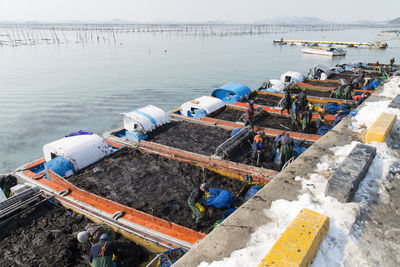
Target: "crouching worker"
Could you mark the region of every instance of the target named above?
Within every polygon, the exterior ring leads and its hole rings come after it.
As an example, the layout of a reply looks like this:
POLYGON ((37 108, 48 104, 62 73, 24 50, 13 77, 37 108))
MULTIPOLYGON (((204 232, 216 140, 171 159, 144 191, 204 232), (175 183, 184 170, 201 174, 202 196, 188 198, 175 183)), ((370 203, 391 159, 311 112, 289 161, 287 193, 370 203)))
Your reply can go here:
POLYGON ((117 250, 115 244, 109 240, 109 238, 107 234, 102 234, 99 241, 91 247, 89 257, 89 261, 92 267, 114 267, 113 259, 117 254, 117 250))
POLYGON ((292 156, 293 148, 294 146, 294 142, 292 138, 290 137, 288 132, 285 132, 277 141, 277 148, 279 148, 279 154, 280 152, 279 159, 279 169, 281 170, 285 164, 292 156))
POLYGON ((0 175, 0 188, 3 192, 6 197, 7 198, 11 196, 12 195, 11 188, 12 187, 16 185, 17 185, 17 179, 13 176, 11 174, 7 174, 5 175, 0 175))
POLYGON ((263 131, 259 131, 255 136, 252 145, 252 155, 251 153, 252 161, 252 165, 259 165, 260 161, 262 160, 263 144, 264 141, 263 138, 265 134, 263 131))
POLYGON ((109 226, 105 224, 100 224, 90 223, 85 227, 85 231, 81 232, 78 233, 77 238, 80 243, 84 243, 88 241, 92 244, 97 243, 100 239, 101 235, 106 234, 107 234, 108 237, 110 241, 114 242, 115 240, 115 231, 109 226))
POLYGON ((191 193, 188 199, 188 204, 193 213, 191 218, 195 219, 196 224, 196 228, 199 229, 200 228, 200 224, 205 215, 206 211, 206 205, 209 195, 209 187, 205 182, 198 187, 195 188, 191 193), (204 197, 205 206, 200 205, 200 200, 201 202, 203 195, 204 197))

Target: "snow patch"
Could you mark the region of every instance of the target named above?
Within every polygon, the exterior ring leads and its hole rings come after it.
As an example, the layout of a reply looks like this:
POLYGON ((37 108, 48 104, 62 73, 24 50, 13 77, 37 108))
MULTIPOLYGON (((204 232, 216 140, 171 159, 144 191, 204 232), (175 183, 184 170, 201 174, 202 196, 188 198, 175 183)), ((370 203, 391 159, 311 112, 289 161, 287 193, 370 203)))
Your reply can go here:
MULTIPOLYGON (((396 114, 399 118, 400 114, 400 109, 390 108, 388 106, 392 100, 380 100, 382 101, 370 102, 366 102, 358 113, 355 117, 353 117, 352 129, 358 132, 360 132, 362 128, 369 128, 376 120, 380 115, 383 112, 394 114, 396 114)), ((398 94, 400 94, 400 77, 394 77, 388 82, 383 86, 382 91, 376 94, 377 96, 381 96, 393 98, 398 94)))
POLYGON ((394 76, 386 83, 384 85, 381 92, 378 92, 377 95, 380 96, 391 98, 393 98, 398 94, 400 94, 400 77, 396 77, 394 76))

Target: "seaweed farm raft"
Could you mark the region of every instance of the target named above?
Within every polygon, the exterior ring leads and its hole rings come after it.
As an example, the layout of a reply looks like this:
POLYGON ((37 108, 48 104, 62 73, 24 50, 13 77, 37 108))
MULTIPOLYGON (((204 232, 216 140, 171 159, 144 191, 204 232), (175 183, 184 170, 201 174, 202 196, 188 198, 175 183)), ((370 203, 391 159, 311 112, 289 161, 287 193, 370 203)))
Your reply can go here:
POLYGON ((287 40, 281 39, 279 40, 273 40, 273 44, 280 45, 289 45, 293 44, 304 45, 331 45, 342 46, 360 48, 375 48, 384 49, 388 47, 387 43, 383 42, 349 42, 319 41, 297 40, 287 40))
POLYGON ((163 251, 162 248, 179 248, 190 249, 193 244, 205 236, 204 232, 209 232, 215 223, 244 202, 247 191, 254 186, 260 187, 269 182, 269 179, 253 176, 254 181, 246 180, 243 173, 225 169, 220 166, 205 167, 200 164, 192 164, 187 160, 137 147, 122 149, 120 145, 104 140, 100 137, 87 132, 78 132, 43 146, 45 158, 21 167, 15 174, 23 181, 28 181, 53 194, 66 206, 104 223, 109 224, 119 230, 125 235, 153 253, 163 251), (199 227, 192 218, 187 200, 191 191, 203 183, 209 184, 210 194, 207 203, 207 221, 199 227))
POLYGON ((148 153, 143 153, 131 148, 125 148, 96 163, 89 169, 66 179, 77 187, 103 197, 173 223, 195 230, 201 230, 207 233, 212 230, 213 225, 222 215, 224 211, 236 205, 240 205, 240 194, 248 184, 245 182, 228 178, 198 166, 148 153), (192 189, 205 182, 212 188, 221 189, 230 192, 232 197, 228 203, 223 203, 218 209, 209 205, 208 218, 202 229, 195 229, 195 222, 191 217, 191 212, 186 202, 192 189))
MULTIPOLYGON (((319 139, 319 136, 315 136, 316 130, 313 122, 311 122, 310 127, 303 131, 301 125, 286 114, 280 114, 279 110, 259 106, 255 111, 252 124, 255 129, 264 131, 268 136, 275 137, 285 131, 289 131, 292 137, 299 140, 304 139, 309 142, 313 142, 319 139)), ((199 121, 206 123, 229 127, 236 128, 244 127, 246 110, 242 103, 235 102, 235 104, 225 104, 220 100, 214 98, 214 101, 221 101, 221 107, 212 111, 212 112, 199 118, 183 115, 185 113, 178 109, 171 111, 170 115, 174 118, 182 120, 199 121)), ((194 101, 197 101, 202 98, 199 98, 194 101)))
MULTIPOLYGON (((254 163, 253 154, 253 140, 257 133, 249 127, 243 127, 242 125, 222 126, 205 123, 199 120, 181 119, 172 121, 164 124, 149 131, 144 135, 134 131, 131 125, 142 125, 135 128, 143 128, 145 124, 145 118, 138 115, 154 113, 154 110, 161 110, 155 107, 147 107, 128 113, 123 113, 124 128, 119 128, 105 133, 104 137, 112 141, 120 143, 129 146, 137 146, 192 160, 196 164, 203 163, 208 169, 210 165, 215 167, 222 166, 227 169, 239 170, 243 173, 250 174, 267 178, 274 175, 276 170, 278 170, 278 165, 274 158, 276 154, 273 149, 275 145, 275 136, 266 136, 263 140, 264 151, 261 159, 254 163)), ((310 145, 304 142, 300 145, 304 149, 310 145)), ((209 97, 213 101, 219 101, 221 100, 209 97)), ((157 118, 154 125, 157 125, 157 118)))

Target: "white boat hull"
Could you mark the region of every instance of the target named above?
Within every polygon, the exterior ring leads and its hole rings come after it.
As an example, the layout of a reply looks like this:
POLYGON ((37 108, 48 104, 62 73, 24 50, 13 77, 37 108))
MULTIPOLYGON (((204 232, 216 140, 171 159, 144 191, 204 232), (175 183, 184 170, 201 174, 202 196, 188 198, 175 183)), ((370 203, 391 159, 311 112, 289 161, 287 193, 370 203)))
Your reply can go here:
POLYGON ((310 48, 306 47, 308 48, 302 48, 302 52, 306 54, 311 54, 325 56, 344 56, 346 55, 346 51, 340 51, 336 50, 330 51, 328 49, 314 48, 310 48))

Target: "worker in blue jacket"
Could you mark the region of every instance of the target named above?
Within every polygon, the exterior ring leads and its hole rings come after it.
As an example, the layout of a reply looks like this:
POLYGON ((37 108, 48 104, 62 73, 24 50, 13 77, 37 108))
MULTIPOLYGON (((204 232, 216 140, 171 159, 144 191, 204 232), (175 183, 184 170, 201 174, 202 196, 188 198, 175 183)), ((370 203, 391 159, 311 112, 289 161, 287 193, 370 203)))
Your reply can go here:
POLYGON ((89 261, 92 267, 114 267, 113 260, 113 256, 117 255, 117 250, 116 246, 113 242, 109 241, 109 238, 107 234, 102 234, 99 241, 91 247, 89 257, 89 261))

